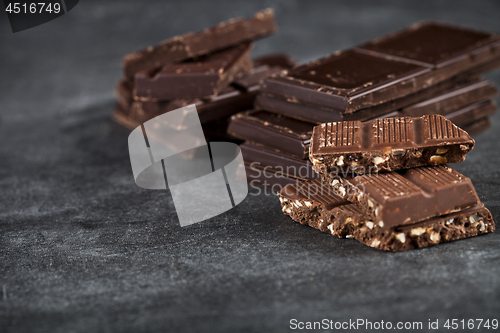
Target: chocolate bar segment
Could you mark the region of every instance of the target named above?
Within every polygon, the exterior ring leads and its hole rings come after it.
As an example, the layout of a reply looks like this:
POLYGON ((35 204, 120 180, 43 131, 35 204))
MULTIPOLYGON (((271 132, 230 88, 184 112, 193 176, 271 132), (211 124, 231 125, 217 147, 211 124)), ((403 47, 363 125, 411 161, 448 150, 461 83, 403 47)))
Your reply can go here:
POLYGON ((312 130, 314 124, 304 122, 291 118, 261 110, 252 110, 232 116, 228 129, 228 133, 232 136, 244 140, 271 146, 276 149, 291 154, 300 158, 307 158, 312 130))
POLYGON ((267 79, 263 86, 263 93, 301 104, 344 113, 349 113, 380 104, 405 96, 468 72, 478 73, 496 67, 500 58, 500 38, 496 35, 478 32, 458 27, 427 22, 408 29, 409 33, 394 34, 352 49, 335 53, 319 60, 297 67, 280 76, 267 79))
POLYGON ((285 186, 299 182, 302 179, 295 178, 289 175, 281 173, 271 169, 267 168, 263 168, 257 165, 253 164, 249 164, 245 162, 245 168, 247 180, 248 184, 252 187, 258 186, 261 187, 266 188, 276 193, 282 190, 285 186))
POLYGON ((470 179, 447 166, 439 166, 435 167, 424 167, 386 173, 369 174, 352 177, 333 177, 329 179, 324 179, 327 183, 332 185, 336 194, 345 199, 357 204, 362 211, 381 227, 391 227, 415 223, 433 217, 447 214, 469 208, 479 203, 478 197, 470 179))
POLYGON ((445 114, 471 104, 489 99, 497 96, 498 92, 495 85, 491 82, 483 79, 478 79, 474 77, 467 77, 461 80, 448 80, 434 86, 404 97, 368 108, 363 109, 353 113, 344 114, 301 104, 293 103, 276 97, 265 95, 260 92, 255 101, 255 107, 309 122, 320 123, 335 121, 341 121, 358 120, 363 121, 375 118, 385 118, 388 113, 403 109, 405 113, 389 116, 420 116, 426 114, 445 114))
POLYGON ((252 64, 249 55, 252 46, 251 42, 228 49, 218 51, 191 61, 178 64, 169 64, 164 66, 160 71, 149 72, 145 71, 135 74, 134 98, 143 101, 161 101, 177 99, 202 98, 214 97, 224 88, 237 77, 241 76, 252 68, 252 64))
POLYGON ((325 174, 336 170, 340 167, 352 169, 358 173, 364 173, 370 170, 377 170, 390 171, 429 165, 436 165, 450 163, 458 163, 464 160, 466 154, 474 147, 474 141, 468 134, 441 115, 426 115, 417 118, 407 117, 378 119, 363 123, 358 121, 326 123, 316 126, 313 131, 310 148, 309 157, 313 164, 313 168, 317 173, 325 174))
POLYGON ((433 218, 414 224, 389 228, 381 228, 355 205, 336 196, 329 191, 330 186, 318 180, 301 182, 287 186, 278 193, 283 212, 299 223, 313 227, 341 238, 353 238, 369 246, 386 251, 400 251, 425 247, 440 243, 452 241, 495 231, 495 224, 489 211, 481 204, 459 212, 433 218))
POLYGON ((398 98, 425 88, 428 77, 423 75, 430 72, 429 68, 409 63, 397 61, 392 59, 373 56, 351 50, 347 50, 295 68, 280 76, 267 79, 263 85, 263 93, 281 97, 299 103, 332 110, 342 113, 348 113, 398 98))
POLYGON ((123 66, 125 77, 131 77, 138 72, 160 68, 168 63, 178 62, 201 55, 269 35, 275 32, 277 28, 272 9, 266 9, 255 14, 253 18, 249 20, 240 18, 221 23, 216 26, 197 33, 190 33, 172 38, 163 42, 159 45, 154 47, 150 47, 145 50, 127 55, 124 59, 123 66))
POLYGON ((489 61, 499 56, 500 41, 499 36, 489 33, 443 23, 428 21, 413 25, 406 29, 359 46, 359 48, 384 56, 391 55, 403 61, 408 61, 425 66, 439 68, 454 66, 458 70, 466 66, 472 66, 489 61))

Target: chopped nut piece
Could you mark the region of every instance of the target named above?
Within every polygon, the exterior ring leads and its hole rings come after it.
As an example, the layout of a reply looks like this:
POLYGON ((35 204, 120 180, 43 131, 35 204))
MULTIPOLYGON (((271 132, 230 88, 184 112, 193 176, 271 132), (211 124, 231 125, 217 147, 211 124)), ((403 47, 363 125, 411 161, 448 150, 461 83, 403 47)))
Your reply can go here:
POLYGON ((312 203, 308 201, 304 201, 304 202, 307 207, 311 207, 312 205, 312 203))
POLYGON ((346 235, 346 238, 353 238, 353 235, 346 235))
POLYGON ((337 184, 341 183, 340 182, 338 179, 334 179, 331 184, 334 188, 337 184))
POLYGON ((333 225, 334 224, 329 224, 327 228, 329 229, 332 234, 334 234, 333 225))
POLYGON ((469 146, 465 145, 461 144, 463 145, 460 145, 460 149, 463 150, 468 150, 469 148, 469 146))
POLYGON ((345 196, 346 195, 346 191, 345 188, 346 187, 340 186, 338 189, 341 195, 341 196, 345 196))
POLYGON ((406 149, 393 149, 392 151, 392 155, 395 156, 402 156, 406 154, 406 149))
POLYGON ((439 164, 446 164, 447 162, 447 161, 446 157, 436 155, 432 155, 434 156, 431 156, 430 161, 431 162, 439 164))
POLYGON ((384 222, 383 221, 379 221, 378 225, 382 228, 384 227, 384 222))
POLYGON ((410 233, 411 236, 417 237, 425 233, 425 228, 419 227, 415 228, 413 228, 410 233))
POLYGON ((403 233, 399 233, 397 234, 396 234, 395 238, 399 240, 401 243, 405 243, 406 241, 405 234, 403 233))
POLYGON ((339 166, 343 166, 344 164, 344 157, 342 156, 340 156, 337 161, 336 164, 339 166))
POLYGON ((321 160, 314 158, 313 157, 312 161, 314 165, 320 164, 323 162, 321 160))
POLYGON ((373 229, 374 225, 374 223, 370 221, 366 222, 365 224, 369 229, 373 229))
POLYGON ((373 161, 375 165, 378 165, 383 163, 387 160, 381 157, 377 156, 373 158, 373 161))
POLYGON ((486 229, 485 225, 483 221, 480 221, 480 227, 479 231, 482 232, 486 230, 486 229))
POLYGON ((444 153, 448 152, 449 148, 447 147, 438 147, 436 150, 436 154, 440 155, 442 154, 446 154, 444 153))
POLYGON ((372 201, 368 199, 367 202, 368 206, 371 208, 375 207, 374 206, 373 202, 372 201))
POLYGON ((438 243, 440 240, 440 234, 436 232, 432 232, 430 236, 430 240, 435 243, 438 243))
POLYGON ((297 200, 296 199, 295 204, 297 207, 298 209, 299 205, 301 208, 303 205, 297 200))
POLYGON ((450 220, 446 221, 446 225, 449 225, 453 223, 454 221, 454 220, 452 217, 450 220))
POLYGON ((481 218, 477 213, 473 214, 469 217, 470 222, 473 223, 477 222, 481 220, 482 220, 482 216, 481 218))
POLYGON ((372 247, 376 247, 380 245, 380 240, 376 239, 374 239, 371 244, 370 246, 372 247))

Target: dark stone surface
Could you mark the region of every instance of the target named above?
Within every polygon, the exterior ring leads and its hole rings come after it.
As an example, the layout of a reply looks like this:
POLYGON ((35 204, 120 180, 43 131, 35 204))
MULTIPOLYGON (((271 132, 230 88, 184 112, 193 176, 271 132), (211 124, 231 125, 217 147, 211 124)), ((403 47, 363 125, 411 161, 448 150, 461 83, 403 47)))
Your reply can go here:
MULTIPOLYGON (((421 250, 393 254, 377 251, 351 240, 341 240, 295 223, 282 214, 276 196, 251 195, 237 208, 206 222, 184 228, 178 227, 172 200, 167 192, 142 190, 133 183, 127 148, 127 132, 109 120, 113 104, 112 89, 120 74, 122 55, 179 33, 203 28, 234 16, 247 15, 267 6, 275 7, 281 32, 256 44, 255 55, 282 50, 304 62, 425 19, 438 19, 500 33, 499 3, 494 1, 382 2, 349 2, 255 1, 243 3, 233 1, 153 2, 133 1, 82 1, 71 12, 47 24, 13 35, 4 14, 0 14, 0 98, 1 104, 0 157, 0 332, 215 331, 288 331, 290 318, 306 321, 329 319, 336 321, 364 318, 374 321, 422 321, 426 332, 428 320, 439 319, 441 329, 446 319, 500 318, 500 234, 496 233, 421 250)), ((480 196, 498 222, 500 215, 500 158, 499 147, 500 115, 495 115, 493 129, 476 137, 476 148, 457 169, 472 179, 480 196)), ((486 76, 500 85, 500 71, 486 76)))

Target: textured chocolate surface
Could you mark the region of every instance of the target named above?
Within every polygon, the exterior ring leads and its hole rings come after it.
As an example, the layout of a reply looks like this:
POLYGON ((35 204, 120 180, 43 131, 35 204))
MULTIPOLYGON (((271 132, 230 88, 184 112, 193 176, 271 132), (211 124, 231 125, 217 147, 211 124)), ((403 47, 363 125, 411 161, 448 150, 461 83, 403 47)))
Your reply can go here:
POLYGON ((415 223, 429 218, 454 212, 469 208, 479 203, 478 197, 470 179, 447 166, 414 168, 400 171, 357 176, 339 177, 332 179, 325 179, 327 183, 332 185, 336 194, 345 199, 357 204, 362 211, 371 217, 373 221, 381 227, 390 227, 415 223))
POLYGON ((145 50, 127 55, 123 61, 124 77, 130 77, 140 71, 156 69, 170 63, 180 61, 244 42, 248 41, 274 33, 277 29, 272 9, 266 9, 255 14, 253 18, 249 20, 240 18, 221 23, 214 27, 205 29, 203 32, 193 33, 189 33, 169 39, 154 47, 150 47, 145 50))
POLYGON ((489 211, 480 203, 468 209, 442 216, 436 217, 414 224, 389 228, 382 228, 372 220, 370 216, 366 215, 354 204, 331 193, 330 186, 318 180, 300 182, 285 187, 278 194, 283 212, 299 223, 313 227, 341 238, 353 238, 369 246, 386 251, 399 251, 424 247, 492 232, 495 230, 495 224, 489 211))
POLYGON ((347 167, 360 173, 368 172, 369 169, 374 169, 390 171, 421 166, 461 162, 474 145, 474 140, 465 132, 443 116, 439 115, 425 115, 421 117, 405 117, 378 119, 367 122, 336 122, 322 124, 314 127, 310 147, 309 157, 313 164, 313 168, 320 173, 329 173, 334 168, 347 167))
POLYGON ((264 93, 299 103, 337 111, 343 113, 349 113, 408 95, 469 71, 490 70, 500 57, 500 40, 498 36, 488 33, 478 32, 460 27, 429 22, 414 25, 404 32, 383 37, 360 47, 338 52, 318 60, 298 67, 281 76, 266 80, 263 87, 264 93), (393 53, 402 54, 406 57, 394 56, 393 53), (449 43, 444 41, 448 36, 450 39, 449 43), (387 53, 381 53, 386 47, 387 53), (377 49, 376 53, 370 48, 377 49))
POLYGON ((155 71, 151 72, 145 71, 140 72, 135 75, 134 86, 134 98, 139 100, 150 101, 163 101, 177 99, 202 98, 214 97, 231 82, 236 78, 241 76, 250 71, 252 67, 252 63, 249 56, 250 51, 253 46, 250 42, 244 44, 212 53, 208 55, 202 56, 190 61, 177 64, 168 64, 162 67, 161 71, 155 71))
MULTIPOLYGON (((490 33, 479 31, 464 27, 429 21, 416 24, 408 28, 385 37, 380 38, 362 45, 359 48, 379 53, 385 55, 391 55, 405 61, 412 61, 424 66, 435 67, 442 67, 454 64, 470 56, 479 57, 483 52, 487 52, 491 49, 496 51, 500 43, 499 36, 490 33)), ((471 61, 480 61, 483 59, 471 59, 471 61)))

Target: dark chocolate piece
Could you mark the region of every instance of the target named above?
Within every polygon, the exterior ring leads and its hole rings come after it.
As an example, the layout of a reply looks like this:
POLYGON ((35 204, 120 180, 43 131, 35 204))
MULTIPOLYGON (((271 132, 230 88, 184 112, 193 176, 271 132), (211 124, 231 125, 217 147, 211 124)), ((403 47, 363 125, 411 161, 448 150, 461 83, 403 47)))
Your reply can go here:
POLYGON ((408 116, 419 116, 425 114, 443 114, 477 102, 492 98, 497 95, 497 90, 494 84, 489 81, 472 77, 466 77, 460 80, 455 79, 449 80, 407 96, 391 101, 371 107, 359 110, 353 113, 344 114, 301 104, 294 103, 260 93, 255 100, 255 107, 310 122, 321 123, 335 121, 341 121, 358 120, 363 121, 379 117, 383 117, 387 113, 402 109, 408 110, 408 116))
POLYGON ((236 78, 248 72, 252 67, 252 63, 249 56, 250 51, 252 47, 252 43, 246 43, 241 45, 227 49, 215 52, 192 61, 178 64, 170 64, 166 65, 159 71, 152 72, 143 71, 136 74, 134 82, 134 98, 143 101, 163 101, 177 99, 202 98, 214 97, 231 82, 236 78))
POLYGON ((327 183, 332 185, 336 194, 345 199, 357 204, 359 208, 381 227, 390 227, 415 223, 433 217, 447 214, 469 208, 479 203, 478 197, 470 179, 447 166, 415 168, 386 173, 370 174, 352 177, 337 177, 332 181, 324 179, 327 183))
POLYGON ((252 164, 260 167, 269 169, 286 174, 291 177, 305 179, 311 179, 319 177, 317 173, 313 171, 310 161, 303 159, 258 145, 247 143, 240 144, 240 147, 245 163, 252 164))
POLYGON ((253 18, 249 20, 240 18, 229 20, 218 25, 197 33, 189 33, 169 39, 154 47, 150 47, 142 51, 126 55, 123 63, 124 77, 131 77, 138 72, 146 70, 150 70, 159 68, 169 63, 178 62, 201 55, 269 35, 275 32, 277 29, 272 9, 265 9, 255 14, 253 18))
POLYGON ((329 186, 317 180, 312 181, 302 182, 287 186, 278 193, 283 212, 299 223, 313 227, 341 238, 353 238, 369 246, 386 251, 400 251, 425 247, 437 244, 475 236, 495 231, 495 224, 489 211, 481 204, 459 212, 433 218, 414 224, 389 228, 381 228, 355 205, 330 193, 329 186))
POLYGON ((239 139, 271 146, 276 149, 296 156, 300 158, 306 158, 308 154, 310 138, 314 124, 304 122, 291 118, 261 110, 252 110, 232 116, 228 129, 229 134, 239 139))
POLYGON ((465 132, 443 116, 439 115, 425 115, 421 117, 405 117, 378 119, 363 123, 358 121, 326 123, 316 126, 313 131, 310 147, 309 157, 313 164, 313 169, 328 180, 332 176, 327 174, 338 172, 339 168, 352 170, 358 173, 363 173, 375 171, 391 171, 416 167, 463 162, 467 153, 474 147, 474 140, 465 132))
POLYGON ((405 116, 420 116, 424 114, 438 114, 445 115, 448 113, 459 109, 466 105, 470 105, 496 97, 498 95, 498 91, 495 85, 491 82, 483 79, 480 79, 473 82, 458 86, 444 93, 416 104, 406 107, 401 110, 401 114, 405 116))
POLYGON ((417 25, 406 30, 410 33, 400 33, 388 36, 356 48, 336 53, 316 61, 295 68, 280 76, 270 78, 263 83, 263 93, 299 103, 344 113, 350 113, 408 95, 469 71, 478 71, 491 68, 500 57, 500 40, 499 36, 431 22, 417 25), (396 56, 391 53, 402 51, 406 56, 396 56), (447 35, 451 39, 450 43, 443 42, 447 35), (412 50, 422 50, 422 53, 416 52, 413 59, 412 50), (417 42, 412 38, 418 35, 417 42), (377 51, 371 50, 372 45, 377 51), (461 41, 459 36, 464 36, 461 41), (393 46, 395 51, 391 51, 393 46))

